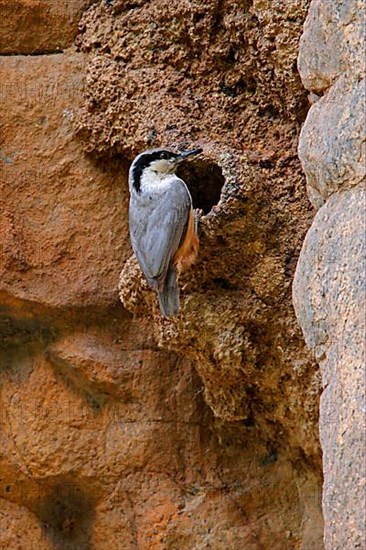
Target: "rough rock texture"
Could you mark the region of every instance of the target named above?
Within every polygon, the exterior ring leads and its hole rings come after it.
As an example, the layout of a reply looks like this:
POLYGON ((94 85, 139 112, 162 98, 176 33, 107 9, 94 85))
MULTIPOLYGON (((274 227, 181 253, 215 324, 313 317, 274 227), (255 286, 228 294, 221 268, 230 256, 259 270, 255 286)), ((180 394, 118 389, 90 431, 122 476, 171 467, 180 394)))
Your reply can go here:
POLYGON ((305 84, 312 93, 323 94, 310 110, 300 136, 299 152, 307 179, 309 195, 315 206, 320 207, 304 243, 297 268, 294 284, 294 304, 307 344, 314 352, 321 369, 324 390, 321 398, 320 423, 324 475, 323 506, 325 525, 324 541, 327 549, 362 548, 366 545, 364 523, 366 513, 364 497, 365 485, 364 467, 365 459, 365 398, 364 379, 365 357, 365 198, 365 86, 362 2, 326 2, 314 0, 311 5, 301 41, 299 60, 300 73, 305 84))
POLYGON ((321 367, 324 389, 321 400, 320 417, 320 429, 325 479, 323 497, 326 547, 330 549, 364 548, 365 538, 364 524, 365 512, 364 498, 365 488, 364 468, 365 454, 365 386, 364 381, 365 355, 364 351, 365 325, 365 237, 364 224, 365 192, 363 187, 334 194, 319 211, 306 238, 299 262, 294 286, 296 310, 308 344, 314 351, 321 367))
MULTIPOLYGON (((1 335, 0 548, 74 549, 136 549, 322 549, 321 472, 317 432, 318 370, 305 347, 291 307, 291 281, 300 246, 313 214, 305 194, 304 180, 296 153, 297 136, 308 105, 295 68, 297 48, 307 3, 260 2, 155 2, 100 2, 90 7, 81 20, 78 50, 43 56, 60 48, 56 24, 41 32, 36 23, 24 27, 23 53, 36 52, 37 56, 4 56, 0 59, 2 75, 1 209, 0 320, 1 335), (133 261, 127 235, 127 164, 140 149, 161 144, 173 147, 203 144, 205 154, 181 170, 192 190, 195 205, 202 208, 200 260, 182 282, 182 313, 176 321, 161 321, 153 294, 147 291, 133 261), (125 307, 120 304, 117 285, 121 269, 120 291, 125 307)), ((19 22, 15 9, 3 25, 9 35, 19 22)), ((58 2, 60 33, 65 20, 67 5, 58 2)))
MULTIPOLYGON (((122 154, 131 157, 143 148, 153 145, 185 146, 199 143, 204 146, 205 156, 183 174, 191 185, 195 204, 207 214, 201 222, 202 251, 199 264, 186 278, 183 314, 177 322, 163 322, 155 309, 154 330, 160 346, 189 354, 204 380, 206 399, 217 416, 231 420, 251 418, 251 407, 271 369, 277 379, 289 376, 284 393, 294 391, 293 361, 307 362, 299 356, 299 341, 293 323, 290 300, 291 266, 311 213, 303 196, 303 181, 295 151, 299 120, 306 101, 296 73, 296 47, 305 8, 294 3, 276 11, 265 3, 256 4, 229 2, 224 5, 212 1, 204 5, 183 3, 178 16, 176 7, 167 2, 140 2, 133 6, 117 1, 109 10, 102 4, 89 11, 82 21, 78 45, 83 52, 95 52, 88 73, 88 99, 77 127, 88 151, 101 155, 122 154)), ((130 261, 125 267, 120 284, 122 300, 128 309, 151 316, 156 297, 147 292, 145 302, 138 271, 130 261)), ((270 408, 271 424, 274 419, 272 396, 261 391, 261 407, 270 408)), ((297 416, 297 409, 288 413, 297 416)))
POLYGON ((317 209, 333 192, 352 186, 356 186, 365 179, 365 138, 364 134, 365 104, 364 28, 362 16, 363 1, 358 0, 348 2, 340 1, 329 3, 317 0, 312 2, 302 35, 299 57, 299 70, 305 86, 314 94, 315 103, 310 111, 303 127, 299 145, 299 155, 306 173, 309 197, 317 209), (325 95, 318 101, 319 95, 325 95))
POLYGON ((364 28, 362 16, 364 4, 363 0, 336 0, 329 2, 322 0, 312 0, 304 26, 304 31, 301 37, 298 64, 302 80, 306 88, 316 93, 324 94, 338 79, 346 74, 356 80, 364 74, 365 67, 363 54, 364 50, 364 28))

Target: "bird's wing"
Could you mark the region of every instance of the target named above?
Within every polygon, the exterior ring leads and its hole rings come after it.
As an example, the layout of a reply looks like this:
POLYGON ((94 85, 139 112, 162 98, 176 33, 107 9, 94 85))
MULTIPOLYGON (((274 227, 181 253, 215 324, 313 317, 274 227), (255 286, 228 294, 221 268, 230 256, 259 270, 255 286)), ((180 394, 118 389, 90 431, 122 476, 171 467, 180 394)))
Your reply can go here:
POLYGON ((150 204, 145 206, 137 205, 130 209, 130 230, 132 245, 141 268, 150 284, 158 283, 164 280, 171 259, 178 249, 186 228, 191 206, 191 197, 183 181, 177 178, 173 183, 171 188, 162 196, 154 207, 150 204))

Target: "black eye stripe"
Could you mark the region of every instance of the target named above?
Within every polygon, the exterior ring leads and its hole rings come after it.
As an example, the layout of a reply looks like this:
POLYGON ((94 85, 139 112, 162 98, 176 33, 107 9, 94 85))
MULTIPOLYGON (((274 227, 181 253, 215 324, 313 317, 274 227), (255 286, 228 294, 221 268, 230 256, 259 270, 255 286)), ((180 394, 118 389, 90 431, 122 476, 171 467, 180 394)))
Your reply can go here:
POLYGON ((162 159, 166 159, 166 160, 177 157, 179 154, 167 151, 153 151, 148 151, 140 155, 139 158, 135 159, 134 164, 132 171, 133 179, 133 184, 137 192, 140 192, 140 188, 141 184, 140 182, 143 170, 150 165, 153 161, 162 159))

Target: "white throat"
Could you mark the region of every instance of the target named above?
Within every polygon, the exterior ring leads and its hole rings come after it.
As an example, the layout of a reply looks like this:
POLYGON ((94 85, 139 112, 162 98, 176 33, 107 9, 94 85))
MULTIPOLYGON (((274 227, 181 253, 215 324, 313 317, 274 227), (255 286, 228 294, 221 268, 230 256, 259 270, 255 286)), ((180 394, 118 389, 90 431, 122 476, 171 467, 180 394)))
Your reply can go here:
POLYGON ((163 192, 170 187, 173 181, 177 179, 177 176, 173 173, 164 173, 156 171, 150 168, 146 168, 143 173, 140 180, 141 188, 141 193, 156 193, 163 192))

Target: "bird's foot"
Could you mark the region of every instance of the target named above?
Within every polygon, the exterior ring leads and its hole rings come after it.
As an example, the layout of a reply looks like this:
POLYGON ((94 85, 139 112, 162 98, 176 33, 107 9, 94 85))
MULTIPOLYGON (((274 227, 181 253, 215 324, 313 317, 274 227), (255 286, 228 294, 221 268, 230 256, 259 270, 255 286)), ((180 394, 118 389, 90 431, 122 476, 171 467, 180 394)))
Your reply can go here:
POLYGON ((198 225, 200 220, 203 215, 203 210, 201 209, 195 209, 193 210, 194 220, 194 225, 195 231, 197 234, 198 230, 198 225))

